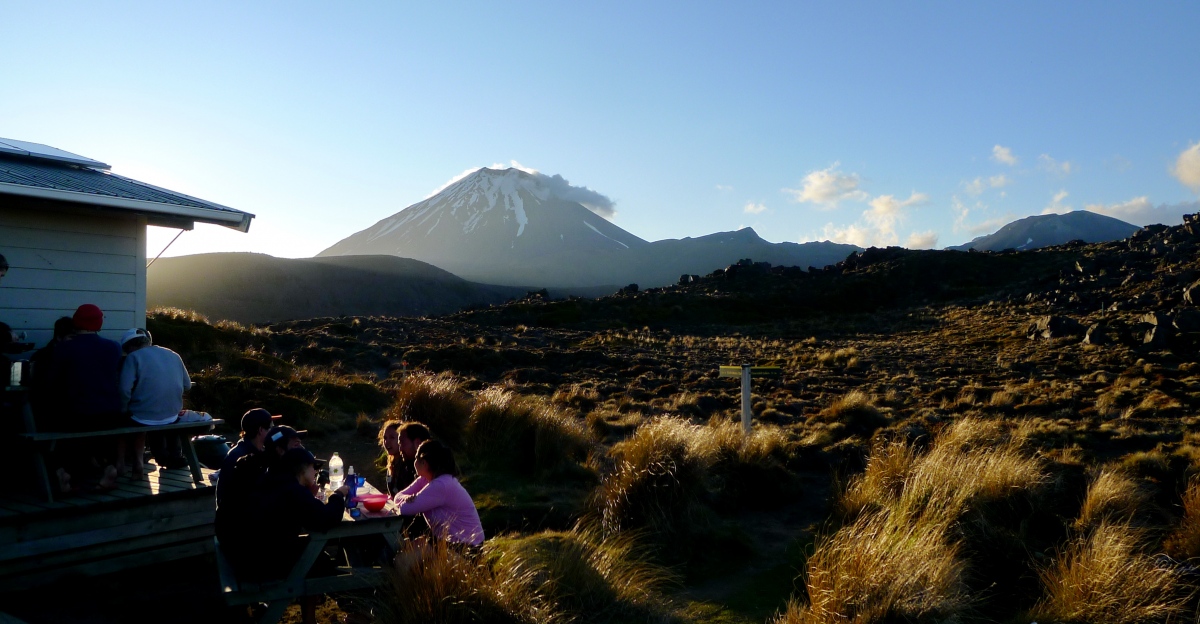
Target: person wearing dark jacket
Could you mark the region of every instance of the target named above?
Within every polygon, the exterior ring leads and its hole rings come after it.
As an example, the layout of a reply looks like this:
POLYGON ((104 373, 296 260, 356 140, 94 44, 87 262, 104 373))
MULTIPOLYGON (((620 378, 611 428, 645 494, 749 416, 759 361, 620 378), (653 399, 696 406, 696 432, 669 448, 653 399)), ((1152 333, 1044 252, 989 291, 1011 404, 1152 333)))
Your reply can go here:
MULTIPOLYGON (((62 431, 87 431, 107 429, 123 425, 118 380, 122 354, 120 346, 116 342, 99 336, 104 317, 103 313, 96 305, 84 304, 77 309, 72 318, 77 333, 68 340, 56 345, 52 360, 52 386, 61 400, 60 420, 52 428, 62 431)), ((117 453, 115 443, 109 449, 88 448, 82 445, 61 445, 57 454, 60 467, 56 473, 62 490, 69 491, 70 472, 86 467, 94 456, 107 461, 99 486, 106 489, 115 487, 117 471, 112 461, 117 453)))
MULTIPOLYGON (((264 578, 282 578, 291 569, 306 546, 302 533, 328 530, 341 522, 345 509, 345 497, 349 487, 343 486, 330 495, 325 503, 314 497, 318 476, 315 457, 305 448, 287 450, 269 470, 269 475, 280 475, 280 487, 267 491, 260 503, 262 523, 258 528, 258 551, 262 556, 262 574, 264 578)), ((321 571, 318 564, 313 571, 321 571)))

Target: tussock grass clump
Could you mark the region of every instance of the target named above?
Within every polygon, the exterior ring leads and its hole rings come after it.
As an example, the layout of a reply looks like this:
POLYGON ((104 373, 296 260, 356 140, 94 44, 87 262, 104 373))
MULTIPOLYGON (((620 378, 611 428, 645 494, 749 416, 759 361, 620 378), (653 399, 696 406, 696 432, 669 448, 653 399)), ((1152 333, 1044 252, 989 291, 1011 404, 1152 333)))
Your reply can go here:
POLYGON ((1200 557, 1200 480, 1194 480, 1188 486, 1182 498, 1183 515, 1179 525, 1164 541, 1164 549, 1168 554, 1177 559, 1191 559, 1200 557))
POLYGON ((1144 553, 1146 538, 1142 531, 1126 525, 1102 521, 1090 534, 1076 541, 1042 576, 1046 595, 1035 607, 1032 616, 1040 620, 1068 623, 1102 622, 1114 624, 1183 621, 1187 606, 1196 591, 1186 584, 1179 570, 1144 553))
POLYGON ((948 535, 949 524, 945 517, 930 518, 921 523, 911 523, 886 513, 867 514, 839 530, 818 545, 807 566, 807 604, 790 600, 787 610, 775 620, 776 624, 828 624, 848 622, 943 622, 967 615, 972 603, 965 581, 966 564, 959 554, 959 547, 948 535))
MULTIPOLYGON (((1000 422, 964 417, 943 430, 925 453, 912 443, 899 441, 878 445, 868 459, 865 471, 848 482, 835 506, 845 524, 817 547, 808 562, 806 585, 808 604, 793 603, 779 621, 786 624, 853 621, 862 622, 929 622, 968 617, 978 601, 972 599, 966 572, 970 555, 986 557, 994 575, 1019 577, 1025 562, 1000 561, 988 554, 999 549, 994 542, 1022 524, 1024 516, 1012 510, 1030 508, 1029 500, 1049 481, 1041 462, 1025 449, 1024 430, 1006 428, 1000 422)), ((988 585, 995 581, 989 577, 981 580, 988 585)))
POLYGON ((494 622, 505 624, 540 624, 559 621, 555 611, 538 588, 536 571, 518 560, 502 566, 490 566, 486 557, 469 558, 442 541, 428 542, 418 541, 402 541, 402 549, 395 561, 390 591, 386 592, 375 614, 378 621, 390 624, 407 624, 413 622, 436 622, 447 624, 494 622))
POLYGON ((846 426, 851 432, 864 434, 868 434, 887 423, 887 418, 875 404, 873 397, 859 390, 854 390, 837 399, 829 406, 816 415, 816 420, 828 423, 839 423, 846 426))
POLYGON ((616 459, 616 470, 602 481, 594 496, 593 506, 597 509, 604 529, 610 533, 631 529, 643 529, 658 540, 673 541, 681 537, 681 533, 707 523, 706 510, 709 457, 695 451, 692 443, 699 427, 677 418, 660 418, 643 425, 630 437, 614 446, 610 452, 616 459))
POLYGON ((596 388, 575 383, 555 391, 551 398, 551 402, 557 405, 563 405, 570 406, 585 412, 591 410, 600 401, 600 395, 596 388))
POLYGON ((435 437, 454 448, 462 448, 464 430, 470 417, 472 406, 471 398, 461 390, 460 382, 452 375, 445 373, 435 375, 427 372, 416 372, 406 376, 396 394, 396 401, 388 411, 386 419, 408 420, 420 422, 428 426, 435 437))
POLYGON ((535 472, 546 473, 556 472, 585 460, 594 443, 591 433, 581 420, 559 410, 552 405, 534 397, 522 397, 500 387, 492 387, 478 393, 470 413, 464 436, 467 455, 477 468, 530 474, 535 472))
POLYGON ((782 489, 789 486, 791 478, 779 459, 786 453, 787 435, 782 429, 772 426, 757 426, 749 436, 742 433, 740 424, 716 419, 705 425, 696 425, 676 417, 662 417, 638 427, 635 433, 610 450, 615 465, 593 496, 593 505, 605 530, 612 532, 630 529, 644 530, 659 543, 672 542, 706 530, 711 519, 711 505, 743 503, 747 501, 779 501, 782 489))
POLYGON ((523 569, 532 573, 532 582, 558 613, 575 622, 661 621, 668 619, 669 600, 661 592, 676 581, 668 570, 651 562, 647 552, 638 546, 631 534, 605 534, 599 528, 578 525, 569 531, 549 531, 526 536, 501 536, 490 543, 492 564, 499 569, 523 569))
POLYGON ((1106 522, 1127 524, 1141 518, 1153 503, 1151 493, 1137 480, 1121 471, 1104 470, 1089 485, 1079 517, 1075 523, 1076 530, 1083 531, 1097 527, 1106 522))

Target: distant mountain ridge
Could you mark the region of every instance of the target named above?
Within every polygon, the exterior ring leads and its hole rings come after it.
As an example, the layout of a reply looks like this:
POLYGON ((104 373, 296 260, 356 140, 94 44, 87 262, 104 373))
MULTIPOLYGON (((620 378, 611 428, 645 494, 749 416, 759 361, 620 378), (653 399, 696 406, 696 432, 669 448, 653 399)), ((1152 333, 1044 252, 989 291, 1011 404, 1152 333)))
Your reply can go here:
POLYGON ((482 283, 559 288, 606 286, 636 283, 644 287, 672 284, 683 274, 705 274, 744 258, 802 267, 831 265, 859 248, 833 243, 769 243, 748 228, 700 237, 648 242, 609 222, 580 203, 558 193, 540 176, 513 168, 501 170, 483 168, 461 179, 437 194, 376 223, 320 252, 317 257, 387 254, 425 261, 466 279, 482 283))
POLYGON ((962 245, 946 247, 950 250, 966 251, 972 249, 980 251, 1001 251, 1007 249, 1028 250, 1062 244, 1074 240, 1082 240, 1089 243, 1107 242, 1126 238, 1142 228, 1114 218, 1084 210, 1061 214, 1050 214, 1027 217, 1007 224, 992 234, 982 236, 962 245))
POLYGON ((211 253, 158 259, 147 269, 147 304, 149 308, 164 306, 191 309, 213 318, 253 323, 345 315, 422 316, 451 313, 470 306, 497 303, 525 294, 525 290, 471 283, 434 266, 415 260, 390 256, 354 256, 307 259, 287 259, 252 253, 211 253))

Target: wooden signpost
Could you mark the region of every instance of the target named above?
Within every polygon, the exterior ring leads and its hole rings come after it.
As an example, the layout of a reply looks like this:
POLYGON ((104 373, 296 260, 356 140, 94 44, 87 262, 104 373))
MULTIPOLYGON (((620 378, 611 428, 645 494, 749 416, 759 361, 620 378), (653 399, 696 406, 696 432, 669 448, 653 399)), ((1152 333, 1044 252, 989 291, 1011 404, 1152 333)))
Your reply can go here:
POLYGON ((753 366, 749 364, 738 365, 719 366, 719 377, 741 378, 742 402, 742 420, 744 433, 748 435, 751 431, 751 419, 752 415, 751 400, 751 376, 781 378, 783 370, 779 367, 767 366, 753 366))

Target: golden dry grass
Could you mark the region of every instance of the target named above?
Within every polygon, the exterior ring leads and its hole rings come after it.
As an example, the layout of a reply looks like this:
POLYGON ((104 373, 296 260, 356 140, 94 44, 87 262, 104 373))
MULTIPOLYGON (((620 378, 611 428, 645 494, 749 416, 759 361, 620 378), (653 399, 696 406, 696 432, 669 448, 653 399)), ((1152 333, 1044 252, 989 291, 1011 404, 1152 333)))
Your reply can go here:
POLYGON ((959 553, 959 548, 948 535, 949 524, 945 517, 914 523, 882 512, 862 516, 820 544, 808 562, 806 583, 807 603, 792 600, 784 613, 775 620, 776 624, 816 624, 890 622, 932 622, 956 619, 968 614, 973 602, 965 582, 966 565, 959 553))
POLYGON ((1086 530, 1094 528, 1105 522, 1129 524, 1152 503, 1151 493, 1136 479, 1120 471, 1104 470, 1090 484, 1075 526, 1076 530, 1086 530))
POLYGON ((1035 607, 1032 614, 1036 619, 1067 623, 1086 623, 1101 622, 1115 624, 1185 621, 1188 604, 1196 593, 1175 567, 1145 554, 1146 536, 1140 530, 1118 523, 1103 521, 1086 536, 1079 539, 1042 575, 1046 595, 1035 607))
POLYGON ((1182 517, 1180 523, 1164 542, 1164 549, 1168 554, 1177 559, 1184 560, 1200 557, 1200 481, 1194 479, 1188 486, 1182 498, 1182 517))
POLYGON ((405 377, 397 391, 395 403, 388 412, 387 418, 404 421, 416 421, 427 425, 435 437, 455 448, 461 447, 463 431, 469 419, 472 403, 471 398, 462 391, 459 380, 449 373, 435 374, 424 372, 415 372, 405 377))
POLYGON ((561 411, 554 405, 540 398, 521 396, 501 387, 494 386, 477 393, 465 427, 464 436, 467 455, 480 470, 516 471, 525 474, 553 472, 586 460, 588 452, 594 444, 593 435, 581 419, 561 411))

